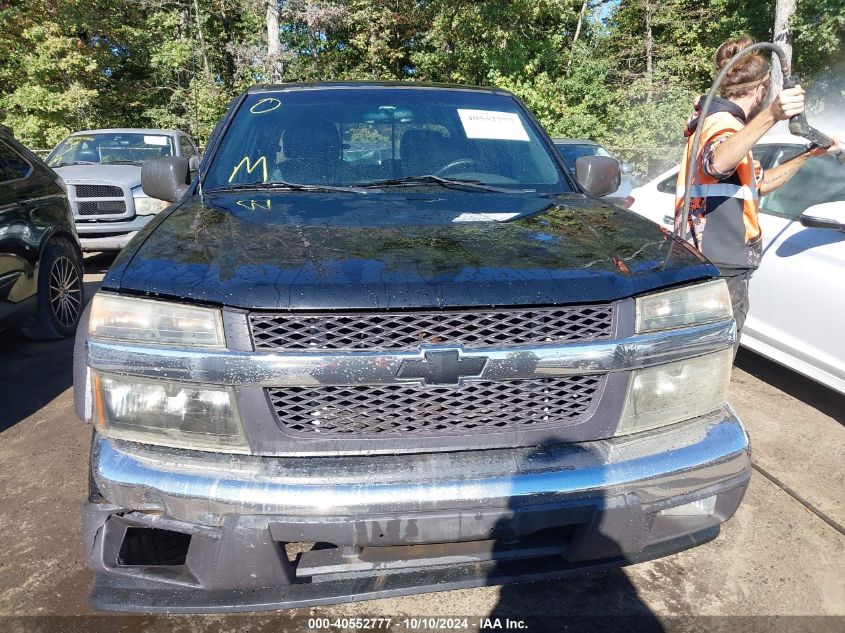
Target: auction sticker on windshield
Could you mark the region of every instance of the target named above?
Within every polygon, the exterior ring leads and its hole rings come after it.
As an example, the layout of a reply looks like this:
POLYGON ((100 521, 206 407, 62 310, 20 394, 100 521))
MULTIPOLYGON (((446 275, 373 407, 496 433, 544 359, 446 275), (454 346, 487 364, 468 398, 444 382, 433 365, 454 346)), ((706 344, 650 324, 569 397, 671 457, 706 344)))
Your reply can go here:
POLYGON ((509 112, 492 111, 471 109, 456 109, 467 137, 471 139, 510 140, 519 141, 529 141, 528 135, 518 114, 509 112))
POLYGON ((165 136, 157 136, 145 135, 143 138, 144 143, 148 145, 153 145, 164 146, 168 145, 168 138, 165 136))
POLYGON ((461 213, 451 221, 454 223, 465 222, 475 222, 506 221, 518 216, 521 213, 461 213))

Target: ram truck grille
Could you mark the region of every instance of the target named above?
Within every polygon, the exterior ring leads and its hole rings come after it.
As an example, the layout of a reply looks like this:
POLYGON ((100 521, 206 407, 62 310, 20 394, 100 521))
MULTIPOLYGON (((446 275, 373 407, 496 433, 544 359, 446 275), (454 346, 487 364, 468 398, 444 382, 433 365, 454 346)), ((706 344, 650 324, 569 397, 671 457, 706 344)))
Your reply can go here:
POLYGON ((84 202, 77 202, 78 208, 79 216, 108 215, 123 215, 126 211, 126 206, 124 201, 112 201, 92 202, 88 201, 84 202))
POLYGON ((461 435, 529 429, 556 428, 577 423, 587 416, 604 380, 599 374, 556 378, 494 382, 467 382, 458 386, 427 387, 414 384, 370 386, 337 386, 270 388, 267 392, 281 427, 290 434, 305 436, 334 436, 359 438, 461 435))
POLYGON ((130 200, 132 192, 117 185, 89 183, 73 183, 71 180, 68 184, 68 198, 75 217, 79 220, 85 222, 95 222, 99 220, 114 221, 130 219, 134 215, 130 200))
POLYGON ((251 313, 249 320, 253 340, 256 350, 415 350, 422 344, 429 344, 478 348, 605 339, 612 336, 613 322, 613 308, 609 305, 518 309, 442 311, 311 314, 304 313, 274 314, 251 313))
POLYGON ((96 198, 119 197, 123 197, 123 191, 120 186, 104 185, 79 184, 75 186, 77 198, 96 198))

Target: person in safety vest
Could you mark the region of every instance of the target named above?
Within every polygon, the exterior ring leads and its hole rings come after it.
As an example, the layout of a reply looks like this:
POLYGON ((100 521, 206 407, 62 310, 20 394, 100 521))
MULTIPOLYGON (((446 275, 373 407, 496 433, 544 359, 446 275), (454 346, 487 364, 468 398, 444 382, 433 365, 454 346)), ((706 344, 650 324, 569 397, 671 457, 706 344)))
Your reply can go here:
MULTIPOLYGON (((766 105, 770 81, 769 66, 764 56, 755 53, 743 57, 727 75, 704 121, 698 116, 706 98, 701 96, 695 105, 695 111, 686 124, 687 143, 678 176, 676 192, 675 232, 679 233, 683 222, 687 221, 689 241, 719 268, 729 287, 737 329, 737 343, 748 309, 748 279, 762 258, 762 235, 758 220, 759 196, 767 194, 786 183, 810 157, 824 154, 826 150, 818 149, 790 162, 763 171, 752 155, 752 146, 778 122, 799 114, 804 111, 804 90, 799 86, 781 91, 770 104, 766 105), (703 125, 699 154, 691 165, 694 173, 689 218, 682 218, 686 173, 695 132, 698 125, 703 125)), ((724 42, 717 51, 715 61, 717 73, 739 52, 755 42, 748 36, 724 42)), ((827 151, 837 151, 837 143, 827 151)))

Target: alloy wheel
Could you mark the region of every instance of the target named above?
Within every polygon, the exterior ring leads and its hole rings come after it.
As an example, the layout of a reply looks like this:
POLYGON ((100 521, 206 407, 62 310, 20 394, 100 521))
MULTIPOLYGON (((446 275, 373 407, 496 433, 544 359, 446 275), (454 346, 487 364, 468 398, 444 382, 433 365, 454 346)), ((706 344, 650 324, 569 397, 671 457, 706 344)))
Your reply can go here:
POLYGON ((57 321, 64 327, 72 327, 77 322, 81 309, 81 280, 76 268, 73 263, 68 257, 60 256, 53 263, 50 275, 50 301, 51 309, 57 321))

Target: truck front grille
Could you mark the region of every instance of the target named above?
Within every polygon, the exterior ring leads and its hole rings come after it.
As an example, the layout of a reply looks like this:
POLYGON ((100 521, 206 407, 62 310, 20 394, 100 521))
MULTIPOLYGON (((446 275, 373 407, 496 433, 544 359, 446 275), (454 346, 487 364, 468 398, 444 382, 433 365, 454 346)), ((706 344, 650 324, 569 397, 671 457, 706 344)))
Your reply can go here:
POLYGON ((79 198, 90 198, 123 197, 123 191, 120 186, 102 185, 80 184, 75 186, 76 192, 76 196, 79 198))
POLYGON ((521 430, 552 429, 577 423, 587 416, 605 378, 599 375, 589 375, 499 382, 468 382, 458 386, 426 387, 413 384, 270 388, 267 392, 281 427, 289 434, 312 437, 385 438, 391 437, 463 435, 521 430))
POLYGON ((68 182, 68 197, 75 217, 86 222, 101 220, 113 221, 127 219, 133 215, 129 203, 130 192, 117 185, 90 183, 78 183, 68 182))
POLYGON ((463 345, 472 348, 604 339, 612 336, 613 308, 609 305, 516 309, 440 311, 316 314, 310 313, 266 314, 254 313, 250 315, 250 325, 255 348, 259 350, 413 350, 422 344, 463 345))
POLYGON ((124 201, 103 201, 99 202, 85 201, 81 201, 77 203, 78 207, 78 212, 80 216, 106 215, 123 215, 126 211, 126 205, 124 201))

